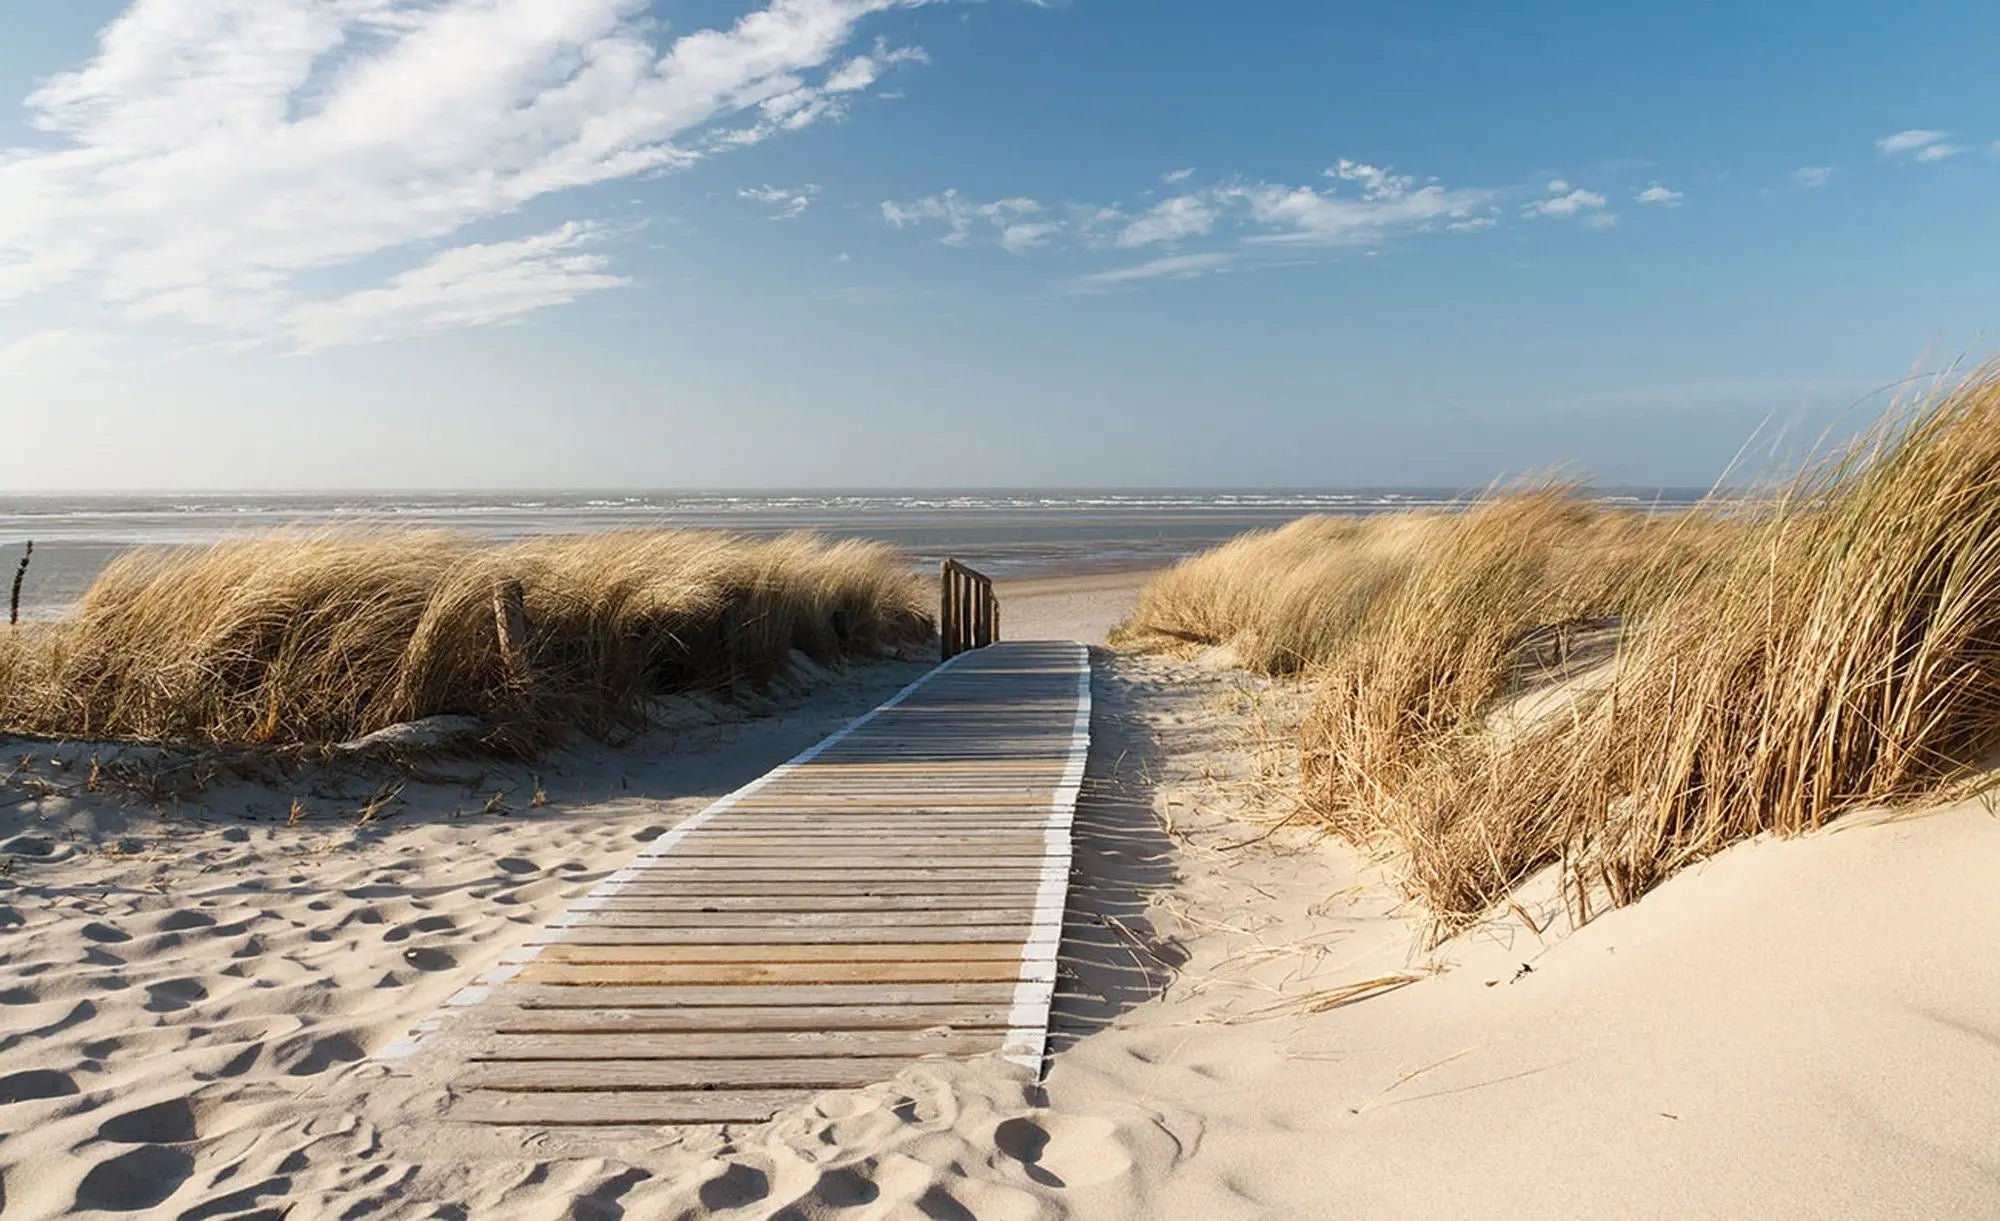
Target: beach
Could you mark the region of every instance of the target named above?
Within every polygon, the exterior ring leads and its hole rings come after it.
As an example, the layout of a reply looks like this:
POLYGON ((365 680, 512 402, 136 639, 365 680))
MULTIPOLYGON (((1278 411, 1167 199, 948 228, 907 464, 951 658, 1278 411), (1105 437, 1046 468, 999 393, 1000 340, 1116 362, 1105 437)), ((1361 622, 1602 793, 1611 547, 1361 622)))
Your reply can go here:
MULTIPOLYGON (((21 797, 84 768, 81 747, 12 742, 32 764, 10 780, 0 996, 8 1014, 0 1172, 9 1217, 108 1211, 317 1217, 461 1207, 472 1215, 1237 1216, 1440 1215, 1976 1215, 2000 1206, 1992 1165, 2000 975, 1983 949, 2000 931, 1985 885, 2000 826, 1976 800, 1917 818, 1855 819, 1807 840, 1747 843, 1574 933, 1547 894, 1433 948, 1393 879, 1350 847, 1284 822, 1295 777, 1286 750, 1306 693, 1196 658, 1125 657, 1098 648, 1094 721, 1046 1083, 1036 1087, 999 1063, 932 1061, 872 1088, 830 1092, 761 1126, 608 1133, 480 1130, 444 1122, 441 1088, 392 1076, 368 1060, 567 902, 685 814, 813 741, 924 670, 922 661, 867 664, 719 725, 695 717, 619 747, 569 746, 537 766, 454 765, 401 788, 392 809, 358 822, 380 781, 368 774, 312 776, 310 817, 287 826, 285 785, 237 781, 155 815, 97 795, 21 797)), ((1094 576, 1005 588, 1010 624, 1093 641, 1130 608, 1140 578, 1094 576)))

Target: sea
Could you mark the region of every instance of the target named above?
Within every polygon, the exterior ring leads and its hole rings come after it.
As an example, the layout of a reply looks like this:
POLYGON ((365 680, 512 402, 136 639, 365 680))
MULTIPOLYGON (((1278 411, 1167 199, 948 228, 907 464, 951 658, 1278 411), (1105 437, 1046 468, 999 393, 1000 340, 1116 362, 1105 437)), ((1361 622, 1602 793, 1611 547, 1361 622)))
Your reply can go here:
MULTIPOLYGON (((763 537, 797 531, 892 542, 927 569, 951 556, 1001 581, 1112 572, 1160 567, 1235 536, 1314 514, 1354 515, 1462 505, 1478 490, 1425 488, 1233 490, 1199 489, 652 491, 138 494, 0 494, 0 587, 10 583, 28 542, 35 545, 20 591, 23 618, 56 618, 75 604, 99 571, 130 548, 194 545, 280 529, 416 527, 501 539, 634 528, 703 528, 763 537)), ((1703 494, 1695 489, 1602 488, 1583 493, 1602 502, 1671 509, 1692 503, 1703 494)))

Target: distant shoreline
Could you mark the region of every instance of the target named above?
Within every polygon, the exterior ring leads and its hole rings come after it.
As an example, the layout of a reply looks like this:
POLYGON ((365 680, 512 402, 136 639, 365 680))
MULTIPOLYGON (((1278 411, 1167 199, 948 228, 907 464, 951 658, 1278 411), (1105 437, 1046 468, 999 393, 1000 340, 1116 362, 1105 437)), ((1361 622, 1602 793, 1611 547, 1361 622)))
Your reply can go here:
MULTIPOLYGON (((52 619, 75 605, 94 578, 119 554, 133 546, 200 544, 291 529, 327 528, 451 530, 497 539, 629 529, 703 528, 761 537, 795 531, 890 542, 926 570, 953 556, 1004 582, 1154 570, 1239 535, 1312 514, 1358 515, 1452 505, 1475 493, 1423 488, 1337 490, 1044 490, 933 492, 582 493, 246 494, 0 496, 0 563, 9 567, 21 544, 32 539, 37 550, 22 592, 24 617, 52 619)), ((1609 503, 1679 507, 1699 497, 1698 490, 1602 488, 1586 494, 1609 503)))

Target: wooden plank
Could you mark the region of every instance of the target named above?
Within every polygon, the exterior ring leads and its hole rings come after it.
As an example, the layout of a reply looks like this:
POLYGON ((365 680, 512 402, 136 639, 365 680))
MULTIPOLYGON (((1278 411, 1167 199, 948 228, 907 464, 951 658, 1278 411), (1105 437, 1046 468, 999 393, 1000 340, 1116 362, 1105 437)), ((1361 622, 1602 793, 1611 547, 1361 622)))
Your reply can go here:
POLYGON ((648 1009, 754 1006, 762 1008, 837 1009, 877 1006, 955 1005, 1010 1004, 1015 994, 1013 983, 965 982, 891 985, 808 984, 788 987, 719 985, 666 987, 588 988, 533 986, 526 982, 506 989, 507 1002, 525 1009, 554 1009, 574 1007, 648 1009))
POLYGON ((522 982, 578 986, 667 986, 685 984, 733 985, 838 983, 843 984, 983 983, 1014 982, 1021 977, 1019 953, 1004 961, 880 962, 876 961, 655 963, 639 962, 604 964, 533 960, 523 965, 518 977, 522 982))
POLYGON ((840 1006, 678 1006, 649 1008, 571 1008, 550 1010, 513 1006, 494 1006, 474 1014, 489 1019, 471 1026, 498 1034, 527 1035, 548 1033, 621 1032, 628 1034, 865 1031, 947 1028, 957 1030, 998 1030, 1009 1026, 1010 1007, 997 1004, 877 1004, 840 1006))
POLYGON ((589 900, 590 907, 575 907, 563 915, 585 915, 594 911, 769 911, 1007 911, 1032 905, 1035 896, 1024 889, 1013 889, 997 895, 973 895, 962 890, 950 900, 920 891, 911 895, 863 895, 848 886, 822 895, 800 895, 789 890, 761 895, 691 895, 675 887, 651 887, 655 894, 626 887, 622 892, 589 900))
POLYGON ((903 899, 935 898, 939 890, 964 899, 1034 895, 1033 877, 1009 877, 1005 879, 960 879, 936 873, 919 879, 868 879, 861 877, 847 881, 805 881, 801 879, 742 879, 735 881, 699 881, 663 875, 625 886, 619 895, 635 895, 650 889, 664 895, 682 895, 712 899, 753 898, 762 895, 789 895, 795 899, 818 897, 829 899, 838 895, 881 895, 903 899))
POLYGON ((1031 921, 1032 909, 1025 903, 1016 907, 938 910, 926 907, 909 910, 802 910, 706 912, 681 910, 653 911, 597 910, 566 915, 548 927, 574 930, 625 929, 694 930, 712 932, 747 930, 816 932, 838 930, 851 931, 1008 926, 1026 927, 1031 921))
POLYGON ((955 883, 968 880, 968 873, 993 881, 1040 878, 1043 865, 1003 861, 982 867, 975 856, 914 864, 906 859, 867 857, 849 862, 833 856, 813 864, 799 859, 765 859, 756 863, 735 860, 719 867, 692 857, 652 857, 625 867, 633 879, 668 879, 716 883, 723 881, 824 881, 838 877, 859 883, 955 883))
POLYGON ((617 1029, 586 1032, 557 1031, 527 1035, 493 1035, 481 1041, 471 1060, 479 1063, 622 1060, 627 1061, 727 1059, 734 1060, 818 1058, 846 1059, 890 1057, 908 1060, 929 1055, 976 1055, 999 1050, 1005 1038, 1005 1029, 961 1030, 942 1027, 879 1031, 776 1031, 709 1033, 641 1033, 617 1029))
POLYGON ((671 964, 723 963, 740 964, 877 964, 1018 961, 1022 950, 1018 939, 1004 942, 971 942, 842 944, 808 943, 793 945, 627 945, 561 942, 541 946, 536 963, 648 963, 671 964))
POLYGON ((824 946, 878 944, 888 942, 954 944, 958 943, 1005 944, 1018 948, 1031 932, 1026 919, 1008 924, 846 927, 841 926, 636 928, 577 925, 553 927, 528 939, 528 945, 610 946, 627 945, 693 946, 784 945, 824 946))

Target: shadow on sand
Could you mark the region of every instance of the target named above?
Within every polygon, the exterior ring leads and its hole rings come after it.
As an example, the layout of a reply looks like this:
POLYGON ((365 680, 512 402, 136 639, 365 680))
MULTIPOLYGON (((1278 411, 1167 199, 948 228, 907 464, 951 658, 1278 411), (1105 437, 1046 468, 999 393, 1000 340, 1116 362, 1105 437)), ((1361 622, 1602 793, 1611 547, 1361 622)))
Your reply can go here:
POLYGON ((1176 870, 1173 849, 1154 812, 1153 795, 1161 754, 1153 733, 1137 715, 1131 687, 1119 678, 1116 654, 1093 647, 1091 746, 1076 811, 1072 870, 1055 998, 1050 1018, 1049 1052, 1057 1055, 1083 1037, 1112 1023, 1120 1014, 1160 995, 1185 957, 1177 945, 1156 935, 1148 914, 1149 895, 1172 884, 1176 870))

